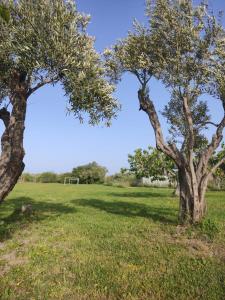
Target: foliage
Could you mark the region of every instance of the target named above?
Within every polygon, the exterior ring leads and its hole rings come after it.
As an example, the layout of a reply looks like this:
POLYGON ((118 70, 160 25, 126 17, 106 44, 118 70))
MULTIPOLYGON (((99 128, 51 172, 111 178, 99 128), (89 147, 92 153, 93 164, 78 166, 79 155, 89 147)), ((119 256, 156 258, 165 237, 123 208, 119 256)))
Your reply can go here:
POLYGON ((49 0, 32 1, 23 0, 15 1, 11 0, 7 1, 2 0, 0 8, 0 47, 0 60, 1 64, 0 73, 0 103, 6 101, 13 93, 13 73, 19 72, 21 80, 26 82, 28 91, 28 96, 44 85, 49 84, 54 85, 59 82, 63 88, 68 98, 68 110, 82 120, 82 113, 88 113, 90 117, 90 123, 95 124, 105 118, 108 122, 115 115, 118 105, 112 94, 115 88, 105 80, 104 69, 99 56, 94 49, 93 45, 94 39, 86 34, 86 28, 89 21, 90 17, 82 14, 78 12, 74 1, 70 0, 57 0, 53 1, 49 0))
POLYGON ((199 152, 199 148, 204 148, 207 144, 207 139, 203 132, 208 126, 212 125, 207 102, 199 99, 201 95, 208 94, 219 99, 222 105, 225 105, 225 98, 223 92, 224 83, 225 33, 223 29, 214 16, 210 15, 205 4, 193 7, 191 1, 163 0, 157 1, 148 1, 147 14, 149 21, 149 26, 145 27, 136 21, 134 23, 134 31, 130 31, 127 38, 121 40, 111 49, 106 49, 104 54, 109 77, 116 82, 121 79, 121 75, 125 72, 129 72, 137 77, 145 93, 149 94, 149 83, 153 77, 161 81, 169 91, 171 96, 170 100, 163 111, 163 115, 166 117, 171 135, 171 141, 181 145, 182 152, 188 151, 189 143, 189 137, 187 120, 184 111, 184 107, 183 100, 184 96, 188 96, 190 109, 192 116, 196 156, 199 152))
POLYGON ((137 186, 137 181, 134 175, 129 172, 125 169, 122 168, 120 172, 110 176, 107 176, 105 179, 105 185, 112 186, 120 187, 124 187, 137 186))
POLYGON ((93 162, 86 165, 79 166, 73 169, 72 172, 72 176, 78 178, 79 178, 79 182, 83 184, 84 183, 88 184, 99 183, 103 183, 105 178, 106 172, 107 174, 107 169, 104 167, 99 165, 95 162, 93 162))
POLYGON ((9 22, 10 18, 10 12, 9 10, 4 4, 0 3, 0 18, 2 18, 5 22, 9 22))
POLYGON ((44 172, 38 175, 40 176, 37 177, 37 181, 43 183, 54 183, 58 182, 58 175, 56 173, 52 172, 44 172))
POLYGON ((20 178, 22 182, 35 182, 36 180, 36 175, 28 173, 23 173, 20 178))
POLYGON ((149 145, 148 150, 136 149, 133 155, 129 154, 128 157, 128 161, 130 165, 129 171, 135 174, 136 178, 151 177, 152 181, 161 180, 165 180, 166 176, 172 181, 176 180, 176 176, 175 165, 173 161, 167 156, 162 152, 150 146, 149 145))

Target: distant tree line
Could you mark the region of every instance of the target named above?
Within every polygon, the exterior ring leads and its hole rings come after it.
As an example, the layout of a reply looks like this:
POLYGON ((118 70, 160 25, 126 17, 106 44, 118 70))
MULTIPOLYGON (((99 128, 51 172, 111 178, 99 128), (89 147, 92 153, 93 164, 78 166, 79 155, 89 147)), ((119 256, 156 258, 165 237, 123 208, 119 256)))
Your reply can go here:
MULTIPOLYGON (((106 177, 108 170, 104 167, 95 162, 93 162, 73 168, 71 172, 62 173, 58 174, 54 172, 44 172, 39 174, 23 173, 19 181, 26 182, 49 183, 64 183, 65 178, 79 178, 79 183, 84 184, 105 184, 111 186, 118 186, 122 187, 131 186, 140 186, 144 185, 140 180, 140 178, 147 177, 151 177, 153 183, 156 181, 165 180, 166 175, 172 183, 176 181, 176 176, 173 162, 161 152, 151 146, 146 150, 140 149, 136 149, 133 155, 129 154, 128 157, 129 168, 121 168, 120 172, 106 177)), ((209 184, 209 188, 214 189, 225 189, 225 164, 222 164, 211 178, 209 184)), ((213 164, 220 159, 220 157, 224 152, 224 145, 221 151, 213 156, 213 164)))
POLYGON ((64 183, 64 179, 67 177, 75 178, 79 178, 79 183, 84 184, 99 184, 104 183, 106 174, 108 171, 106 168, 94 162, 88 164, 80 166, 73 168, 71 172, 63 173, 59 174, 52 172, 44 172, 39 174, 23 173, 21 176, 20 180, 23 182, 29 182, 50 183, 64 183))

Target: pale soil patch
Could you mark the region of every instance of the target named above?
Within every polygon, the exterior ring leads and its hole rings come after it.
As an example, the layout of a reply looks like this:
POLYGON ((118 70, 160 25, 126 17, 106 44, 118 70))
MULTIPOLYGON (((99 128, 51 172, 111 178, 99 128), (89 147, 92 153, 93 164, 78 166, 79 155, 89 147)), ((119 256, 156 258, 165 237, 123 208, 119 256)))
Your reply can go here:
POLYGON ((1 256, 0 254, 0 277, 11 270, 12 267, 23 265, 27 263, 28 259, 24 252, 25 252, 27 247, 30 245, 34 244, 38 239, 38 238, 33 236, 26 238, 19 235, 16 240, 16 247, 12 251, 13 247, 9 244, 5 242, 0 244, 0 250, 4 251, 3 252, 1 256), (7 245, 10 250, 7 252, 7 245), (17 254, 21 253, 20 256, 17 254))
POLYGON ((2 276, 6 273, 9 272, 12 267, 26 264, 28 262, 28 258, 26 257, 21 257, 17 256, 17 251, 15 250, 11 252, 3 255, 1 257, 2 262, 3 260, 4 265, 2 266, 0 266, 0 276, 2 276))

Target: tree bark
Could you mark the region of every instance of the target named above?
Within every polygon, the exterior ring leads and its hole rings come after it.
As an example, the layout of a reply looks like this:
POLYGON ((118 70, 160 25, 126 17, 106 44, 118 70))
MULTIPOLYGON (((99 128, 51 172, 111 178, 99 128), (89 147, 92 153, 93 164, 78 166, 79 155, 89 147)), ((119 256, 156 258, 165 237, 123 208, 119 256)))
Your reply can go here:
POLYGON ((207 179, 203 178, 201 182, 197 186, 193 186, 191 177, 192 173, 184 168, 180 168, 178 176, 179 180, 180 192, 180 200, 179 219, 180 223, 184 224, 189 223, 199 223, 206 214, 206 206, 205 195, 207 187, 207 179))
POLYGON ((173 193, 173 195, 179 197, 180 195, 180 189, 179 182, 177 182, 175 189, 173 193))
POLYGON ((1 141, 0 171, 0 204, 9 193, 14 187, 22 173, 24 169, 24 165, 23 160, 25 154, 23 146, 23 134, 24 136, 26 110, 27 102, 26 87, 20 83, 16 87, 13 94, 10 99, 12 106, 12 110, 11 114, 4 107, 0 111, 0 119, 4 122, 5 130, 2 136, 1 141))
POLYGON ((184 107, 183 107, 188 130, 187 140, 188 148, 186 152, 178 150, 175 144, 169 144, 164 140, 160 122, 154 105, 145 89, 145 86, 139 90, 138 95, 141 110, 145 111, 148 116, 155 133, 156 143, 157 148, 174 160, 178 168, 178 178, 180 190, 179 193, 180 199, 179 220, 181 224, 190 223, 199 223, 206 214, 206 208, 205 195, 209 176, 225 159, 224 157, 217 165, 213 167, 211 171, 208 170, 208 162, 213 148, 214 151, 221 141, 222 131, 221 131, 225 126, 225 116, 224 118, 219 126, 210 146, 205 151, 197 167, 194 164, 194 140, 193 121, 188 101, 188 97, 184 97, 183 101, 184 107))

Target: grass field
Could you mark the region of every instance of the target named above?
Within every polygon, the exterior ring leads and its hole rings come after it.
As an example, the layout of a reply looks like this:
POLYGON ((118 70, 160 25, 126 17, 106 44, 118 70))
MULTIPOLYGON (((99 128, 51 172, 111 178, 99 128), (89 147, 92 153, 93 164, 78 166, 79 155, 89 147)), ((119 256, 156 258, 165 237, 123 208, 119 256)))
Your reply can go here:
POLYGON ((171 196, 173 190, 146 188, 122 188, 93 185, 67 186, 56 184, 19 184, 0 208, 0 299, 42 299, 155 299, 191 299, 220 299, 225 300, 225 192, 211 192, 207 194, 209 213, 203 224, 192 228, 184 228, 177 225, 178 200, 171 196), (32 204, 33 214, 29 216, 23 215, 19 209, 22 204, 32 204))

